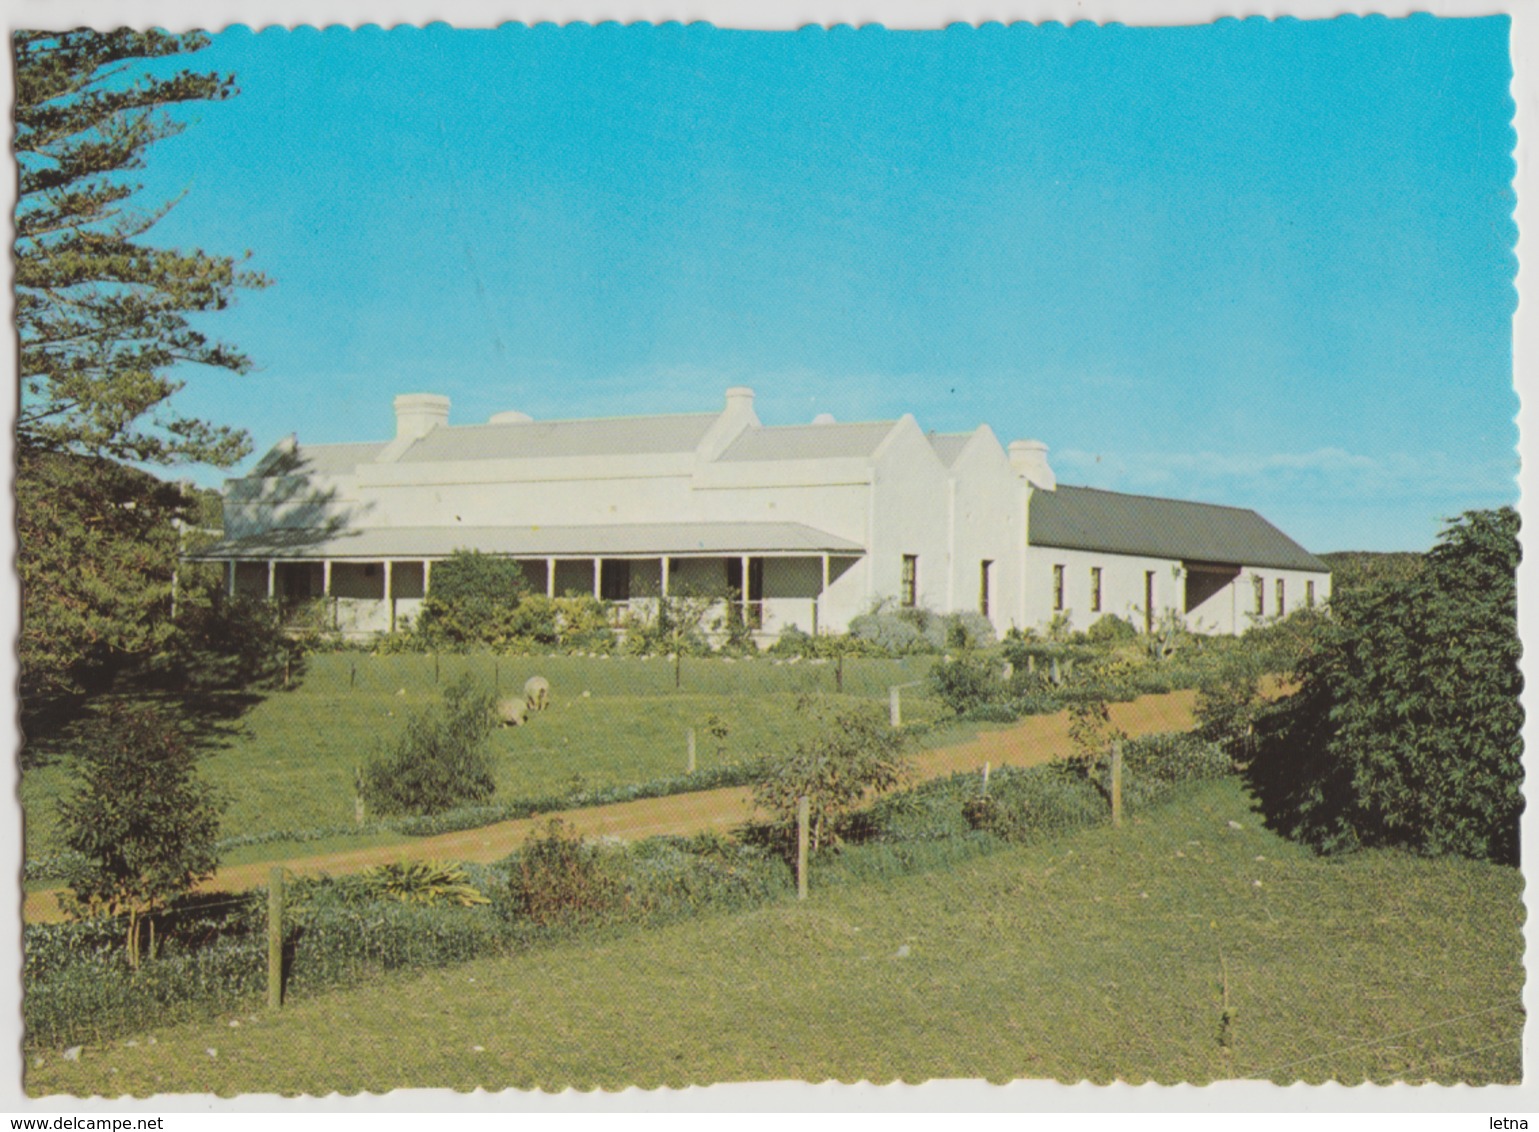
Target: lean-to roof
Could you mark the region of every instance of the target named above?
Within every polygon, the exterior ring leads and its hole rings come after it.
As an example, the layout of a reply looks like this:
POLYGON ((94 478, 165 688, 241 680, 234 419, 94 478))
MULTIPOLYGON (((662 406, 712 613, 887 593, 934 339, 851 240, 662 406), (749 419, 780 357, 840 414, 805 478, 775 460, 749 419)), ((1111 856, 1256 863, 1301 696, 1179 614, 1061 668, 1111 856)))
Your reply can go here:
POLYGON ((1029 506, 1028 545, 1219 563, 1326 572, 1329 567, 1253 510, 1059 484, 1055 491, 1033 491, 1029 506))

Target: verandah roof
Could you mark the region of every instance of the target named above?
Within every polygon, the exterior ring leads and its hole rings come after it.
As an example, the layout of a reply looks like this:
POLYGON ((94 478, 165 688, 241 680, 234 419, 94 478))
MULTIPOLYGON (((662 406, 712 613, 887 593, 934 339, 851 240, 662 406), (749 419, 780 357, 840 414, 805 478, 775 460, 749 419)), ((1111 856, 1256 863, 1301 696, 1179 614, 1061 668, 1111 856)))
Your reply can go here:
POLYGON ((377 561, 386 559, 443 558, 463 548, 516 557, 588 557, 689 556, 727 554, 863 554, 860 544, 796 522, 728 523, 622 524, 583 526, 417 527, 326 530, 277 530, 221 542, 189 556, 201 560, 276 559, 350 559, 377 561))

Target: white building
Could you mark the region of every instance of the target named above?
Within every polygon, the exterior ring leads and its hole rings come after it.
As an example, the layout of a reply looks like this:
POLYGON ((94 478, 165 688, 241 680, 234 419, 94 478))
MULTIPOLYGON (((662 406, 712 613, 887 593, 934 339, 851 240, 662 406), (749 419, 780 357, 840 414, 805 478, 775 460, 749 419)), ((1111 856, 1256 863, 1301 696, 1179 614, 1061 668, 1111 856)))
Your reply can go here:
POLYGON ((227 562, 229 590, 288 601, 328 598, 338 627, 353 634, 392 630, 414 613, 431 585, 432 564, 463 548, 510 556, 521 563, 531 587, 554 595, 589 593, 619 605, 687 588, 737 593, 752 624, 769 637, 792 624, 809 631, 837 631, 880 598, 942 611, 980 610, 1000 629, 1042 625, 1061 612, 1081 629, 1108 612, 1131 618, 1142 628, 1172 609, 1196 628, 1223 633, 1329 595, 1327 566, 1251 511, 1057 485, 1041 442, 1016 440, 1006 450, 986 425, 970 433, 926 434, 908 414, 895 421, 762 426, 754 411, 752 389, 733 387, 719 413, 539 422, 517 412, 498 413, 483 425, 450 425, 448 398, 416 393, 395 398, 396 436, 377 443, 302 446, 293 436, 277 444, 248 476, 226 482, 224 540, 199 556, 227 562))

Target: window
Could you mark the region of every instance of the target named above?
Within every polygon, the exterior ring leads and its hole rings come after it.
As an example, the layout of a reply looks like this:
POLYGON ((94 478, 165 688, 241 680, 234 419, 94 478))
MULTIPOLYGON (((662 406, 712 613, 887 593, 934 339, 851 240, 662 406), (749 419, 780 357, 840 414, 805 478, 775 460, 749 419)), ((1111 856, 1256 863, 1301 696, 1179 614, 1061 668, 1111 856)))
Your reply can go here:
POLYGON ((900 603, 903 607, 912 608, 917 607, 917 555, 904 555, 902 561, 902 570, 900 584, 900 603))
POLYGON ((1315 603, 1315 584, 1313 580, 1306 581, 1305 600, 1307 608, 1313 608, 1315 603))
POLYGON ((1064 575, 1065 567, 1061 565, 1053 565, 1053 610, 1058 611, 1064 610, 1064 575))
POLYGON ((1090 570, 1090 611, 1095 612, 1100 612, 1102 608, 1102 568, 1093 566, 1090 570))
POLYGON ((1257 575, 1253 577, 1254 595, 1254 614, 1259 617, 1264 615, 1265 589, 1265 582, 1263 576, 1257 575))
POLYGON ((1283 578, 1279 577, 1276 581, 1276 590, 1275 611, 1276 615, 1280 617, 1284 615, 1286 611, 1285 604, 1285 582, 1283 578))
POLYGON ((983 560, 980 565, 980 579, 979 610, 982 616, 986 618, 990 617, 990 580, 991 568, 993 564, 992 560, 983 560))

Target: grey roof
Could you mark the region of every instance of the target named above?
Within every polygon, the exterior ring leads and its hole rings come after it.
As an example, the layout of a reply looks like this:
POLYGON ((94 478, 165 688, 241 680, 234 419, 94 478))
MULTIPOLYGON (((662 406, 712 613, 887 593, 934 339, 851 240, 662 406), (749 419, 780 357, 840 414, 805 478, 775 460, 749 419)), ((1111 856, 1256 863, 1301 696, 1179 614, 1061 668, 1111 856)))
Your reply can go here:
POLYGON ((794 522, 754 523, 665 523, 580 526, 412 527, 327 531, 312 530, 278 530, 217 543, 193 556, 201 559, 340 558, 371 560, 445 557, 459 549, 474 549, 488 553, 533 557, 723 554, 796 553, 863 553, 861 544, 794 522))
POLYGON ((723 461, 758 461, 870 456, 893 429, 897 421, 760 427, 747 429, 733 441, 719 458, 723 461))
POLYGON ((282 452, 275 448, 258 465, 261 476, 302 475, 333 475, 349 473, 360 464, 373 462, 386 445, 382 442, 359 442, 319 445, 297 445, 292 452, 282 452))
POLYGON ((584 419, 459 426, 440 426, 413 444, 400 456, 400 463, 441 462, 482 459, 673 453, 694 451, 719 414, 690 414, 680 415, 584 419))
POLYGON ((1056 491, 1035 490, 1030 497, 1028 538, 1031 545, 1241 565, 1259 566, 1329 573, 1329 567, 1252 510, 1217 505, 1114 492, 1059 484, 1056 491))
POLYGON ((959 433, 941 434, 931 433, 926 437, 940 459, 948 468, 952 466, 974 433, 959 433))

